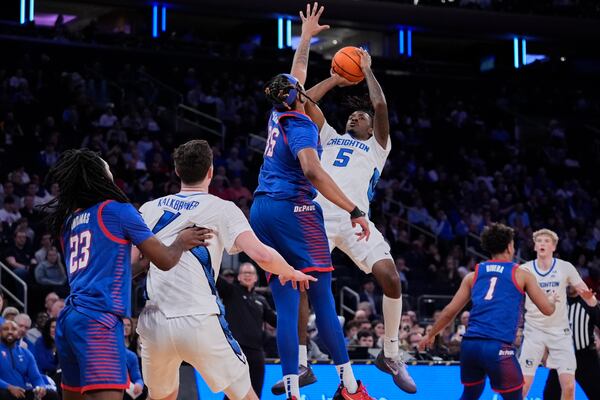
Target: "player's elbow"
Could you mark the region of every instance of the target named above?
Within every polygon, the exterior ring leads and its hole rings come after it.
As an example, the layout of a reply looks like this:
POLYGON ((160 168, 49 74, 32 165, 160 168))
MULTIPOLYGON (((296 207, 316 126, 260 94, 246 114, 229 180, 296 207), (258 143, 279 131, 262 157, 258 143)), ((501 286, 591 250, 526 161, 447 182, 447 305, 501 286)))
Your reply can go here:
POLYGON ((319 174, 318 170, 319 169, 315 166, 310 165, 303 169, 304 176, 312 183, 314 183, 314 181, 318 179, 319 174))
POLYGON ((387 112, 388 108, 387 103, 385 99, 381 99, 373 103, 373 108, 375 112, 376 113, 387 112))

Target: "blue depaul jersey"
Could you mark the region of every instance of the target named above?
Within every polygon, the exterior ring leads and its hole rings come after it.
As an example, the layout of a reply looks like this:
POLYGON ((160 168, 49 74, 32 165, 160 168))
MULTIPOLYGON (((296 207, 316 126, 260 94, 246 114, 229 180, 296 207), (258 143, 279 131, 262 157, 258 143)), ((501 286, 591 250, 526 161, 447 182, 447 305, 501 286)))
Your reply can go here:
POLYGON ((521 323, 523 314, 523 308, 525 297, 524 291, 518 287, 515 277, 518 266, 511 262, 490 260, 476 265, 471 296, 472 308, 465 337, 491 339, 498 340, 510 344, 514 342, 517 330, 521 323))
POLYGON ((63 227, 62 242, 71 290, 67 302, 93 318, 99 318, 98 313, 109 313, 120 317, 129 316, 131 297, 131 244, 138 245, 153 235, 139 213, 131 204, 112 201, 105 201, 87 209, 77 211, 68 217, 63 227))
POLYGON ((259 195, 263 194, 273 198, 293 200, 304 199, 313 199, 316 195, 316 190, 304 175, 298 157, 300 151, 307 148, 315 148, 320 158, 322 150, 319 140, 318 128, 307 115, 297 112, 280 112, 273 110, 268 122, 268 136, 266 148, 264 154, 264 161, 259 174, 259 182, 255 194, 259 195))

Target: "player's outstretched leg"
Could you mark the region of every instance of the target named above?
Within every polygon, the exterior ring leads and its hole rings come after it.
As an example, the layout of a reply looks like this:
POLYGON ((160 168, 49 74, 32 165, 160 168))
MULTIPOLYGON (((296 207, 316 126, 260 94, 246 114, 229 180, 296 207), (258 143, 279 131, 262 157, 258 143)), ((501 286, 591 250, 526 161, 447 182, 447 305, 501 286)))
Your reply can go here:
MULTIPOLYGON (((307 344, 307 334, 306 329, 310 313, 307 292, 301 292, 300 301, 298 325, 299 345, 299 387, 303 387, 317 382, 317 378, 308 363, 307 344)), ((273 394, 280 395, 285 393, 285 389, 283 379, 281 379, 272 386, 271 390, 273 394)))
POLYGON ((373 265, 372 272, 382 289, 384 294, 382 304, 385 330, 384 337, 384 345, 383 349, 376 358, 375 365, 381 370, 392 375, 394 382, 399 388, 408 393, 414 394, 417 390, 416 384, 408 372, 404 363, 399 356, 398 337, 402 312, 402 306, 401 285, 400 278, 394 263, 391 259, 383 259, 378 261, 373 265))
POLYGON ((331 289, 331 272, 323 272, 319 273, 313 273, 319 280, 312 283, 308 293, 310 300, 315 312, 317 328, 331 354, 341 381, 338 398, 345 400, 374 400, 368 394, 363 384, 355 379, 346 347, 343 333, 335 309, 335 303, 331 289))

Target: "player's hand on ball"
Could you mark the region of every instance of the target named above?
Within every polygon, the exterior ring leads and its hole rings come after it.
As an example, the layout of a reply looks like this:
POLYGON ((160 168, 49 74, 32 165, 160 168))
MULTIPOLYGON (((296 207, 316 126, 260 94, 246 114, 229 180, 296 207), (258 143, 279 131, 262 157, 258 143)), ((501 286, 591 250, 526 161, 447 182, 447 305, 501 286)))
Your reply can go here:
POLYGON ((302 11, 298 12, 302 21, 302 35, 314 36, 322 31, 330 28, 329 25, 319 25, 319 19, 322 14, 324 10, 324 6, 319 7, 318 2, 314 2, 312 9, 310 3, 307 4, 306 9, 306 17, 302 11))
POLYGON ((364 73, 365 72, 371 69, 371 65, 372 61, 370 55, 365 49, 361 48, 358 50, 360 54, 360 66, 364 73))
POLYGON ((365 239, 367 242, 370 236, 370 232, 369 225, 367 220, 364 216, 359 218, 351 219, 353 229, 357 225, 359 225, 362 229, 362 231, 355 234, 358 236, 357 241, 360 240, 365 239))
POLYGON ((198 227, 192 227, 185 229, 179 233, 176 240, 180 241, 185 249, 188 250, 198 246, 208 246, 208 242, 205 242, 212 238, 214 231, 210 229, 206 228, 198 227))
POLYGON ((291 281, 292 287, 295 289, 300 289, 300 291, 306 291, 309 287, 309 282, 316 282, 318 278, 312 277, 314 276, 307 275, 300 271, 294 269, 288 273, 279 275, 280 284, 285 285, 289 281, 291 281))
POLYGON ((341 87, 351 86, 355 85, 359 83, 359 81, 353 82, 343 77, 335 72, 332 67, 330 71, 330 75, 335 79, 336 85, 336 86, 341 87))

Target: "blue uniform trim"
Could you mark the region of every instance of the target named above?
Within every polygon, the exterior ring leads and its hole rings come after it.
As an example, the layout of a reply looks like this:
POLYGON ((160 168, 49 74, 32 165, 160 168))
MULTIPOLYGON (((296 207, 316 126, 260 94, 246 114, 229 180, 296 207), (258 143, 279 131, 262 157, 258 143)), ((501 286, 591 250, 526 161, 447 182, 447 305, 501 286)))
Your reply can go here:
POLYGON ((182 214, 178 212, 176 213, 166 210, 164 210, 163 214, 158 221, 152 230, 152 233, 155 234, 159 232, 163 229, 169 224, 174 221, 177 217, 181 215, 182 214))
POLYGON ((209 193, 203 192, 198 192, 194 193, 186 194, 179 193, 174 195, 174 196, 182 198, 186 198, 195 196, 200 195, 206 195, 209 193))
POLYGON ((380 173, 378 169, 374 168, 373 174, 371 178, 369 183, 368 194, 368 201, 372 201, 375 196, 375 189, 378 182, 380 178, 380 173))
POLYGON ((541 276, 544 277, 550 274, 553 270, 556 264, 556 258, 553 258, 553 262, 551 267, 546 273, 542 273, 538 270, 536 262, 536 260, 533 260, 533 266, 536 273, 541 276))
POLYGON ((198 246, 190 250, 192 254, 199 262, 202 266, 204 271, 212 293, 216 298, 217 305, 219 309, 218 319, 224 334, 230 346, 240 361, 246 364, 246 360, 240 346, 233 336, 225 319, 225 309, 217 291, 214 276, 214 271, 212 267, 212 262, 210 254, 207 248, 202 246, 198 246))

